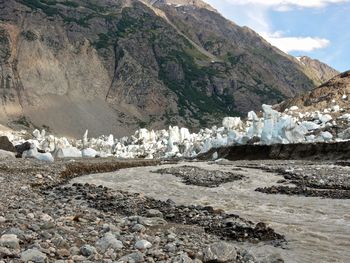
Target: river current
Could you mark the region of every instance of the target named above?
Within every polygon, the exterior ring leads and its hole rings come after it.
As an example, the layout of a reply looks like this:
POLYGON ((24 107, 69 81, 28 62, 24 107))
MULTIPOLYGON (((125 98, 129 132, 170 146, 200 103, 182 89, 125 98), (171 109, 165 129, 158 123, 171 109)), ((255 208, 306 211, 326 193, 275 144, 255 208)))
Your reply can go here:
POLYGON ((76 178, 71 182, 88 183, 106 186, 118 190, 141 193, 154 198, 162 200, 173 199, 177 204, 192 205, 190 204, 209 205, 231 212, 254 222, 265 222, 277 232, 286 236, 288 242, 285 248, 277 248, 262 243, 260 244, 240 243, 260 260, 270 254, 278 254, 287 262, 294 263, 308 263, 339 262, 346 263, 350 262, 350 200, 325 199, 310 197, 279 195, 269 195, 254 191, 258 187, 264 187, 276 184, 283 177, 257 169, 243 168, 241 172, 246 178, 242 180, 223 184, 215 188, 209 188, 183 184, 181 179, 169 174, 160 174, 152 172, 160 168, 188 165, 200 167, 209 170, 231 171, 237 168, 234 163, 230 165, 222 165, 203 162, 197 163, 182 163, 174 165, 166 165, 154 167, 145 167, 125 169, 110 173, 96 174, 76 178))

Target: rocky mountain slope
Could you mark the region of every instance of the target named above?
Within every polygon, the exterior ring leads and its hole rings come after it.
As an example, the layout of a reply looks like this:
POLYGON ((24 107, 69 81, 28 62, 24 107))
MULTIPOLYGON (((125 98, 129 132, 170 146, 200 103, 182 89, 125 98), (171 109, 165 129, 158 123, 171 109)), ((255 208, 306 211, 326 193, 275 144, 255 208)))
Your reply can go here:
POLYGON ((295 57, 304 69, 304 71, 310 78, 314 80, 316 84, 320 85, 334 77, 340 73, 336 70, 327 65, 327 64, 323 63, 316 59, 313 59, 307 56, 303 56, 299 57, 295 57))
POLYGON ((90 128, 90 134, 113 133, 117 135, 123 135, 138 127, 161 128, 170 124, 186 125, 193 128, 215 124, 225 115, 243 114, 252 109, 259 109, 262 103, 275 103, 314 88, 314 82, 297 61, 269 44, 251 29, 239 26, 227 20, 202 1, 176 0, 144 1, 116 0, 0 0, 0 92, 2 101, 0 119, 2 123, 23 127, 29 126, 44 127, 62 135, 80 136, 86 128, 90 128))
POLYGON ((337 106, 346 110, 350 109, 349 105, 350 87, 350 70, 338 75, 320 86, 305 94, 289 100, 287 100, 277 106, 278 109, 283 110, 292 106, 298 106, 300 110, 307 111, 313 111, 317 110, 322 111, 325 109, 332 109, 332 107, 337 106))

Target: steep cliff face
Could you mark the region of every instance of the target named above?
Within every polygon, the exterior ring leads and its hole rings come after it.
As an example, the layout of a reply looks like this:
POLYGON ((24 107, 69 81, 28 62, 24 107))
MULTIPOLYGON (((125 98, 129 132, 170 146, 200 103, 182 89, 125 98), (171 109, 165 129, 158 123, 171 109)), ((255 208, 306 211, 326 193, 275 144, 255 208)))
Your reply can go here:
POLYGON ((214 10, 201 1, 176 0, 158 1, 105 0, 0 0, 0 91, 2 102, 0 118, 2 122, 28 125, 27 121, 38 127, 45 126, 60 134, 78 136, 88 127, 93 135, 110 132, 121 136, 140 126, 160 128, 170 124, 186 125, 194 128, 199 126, 217 124, 224 115, 241 114, 252 109, 259 109, 261 103, 274 103, 312 88, 313 83, 298 63, 266 42, 250 29, 240 27, 226 20, 214 10))

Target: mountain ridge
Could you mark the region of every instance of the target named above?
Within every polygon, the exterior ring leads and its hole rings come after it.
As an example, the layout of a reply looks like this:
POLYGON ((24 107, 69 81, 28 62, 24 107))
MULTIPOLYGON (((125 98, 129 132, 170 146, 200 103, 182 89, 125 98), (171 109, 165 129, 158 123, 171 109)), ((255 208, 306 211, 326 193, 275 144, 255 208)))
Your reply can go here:
POLYGON ((200 0, 195 2, 198 6, 192 5, 193 1, 181 1, 191 5, 169 5, 169 0, 145 5, 142 1, 116 0, 74 0, 70 1, 56 0, 0 0, 3 7, 0 11, 0 53, 2 110, 0 117, 1 123, 30 123, 39 128, 45 126, 58 133, 76 137, 83 133, 86 128, 90 128, 91 134, 112 133, 122 136, 139 127, 158 128, 176 124, 195 128, 217 124, 222 116, 242 114, 252 110, 259 110, 261 103, 275 103, 314 88, 313 82, 303 71, 302 67, 288 56, 270 45, 251 29, 235 25, 210 8, 202 8, 200 0))

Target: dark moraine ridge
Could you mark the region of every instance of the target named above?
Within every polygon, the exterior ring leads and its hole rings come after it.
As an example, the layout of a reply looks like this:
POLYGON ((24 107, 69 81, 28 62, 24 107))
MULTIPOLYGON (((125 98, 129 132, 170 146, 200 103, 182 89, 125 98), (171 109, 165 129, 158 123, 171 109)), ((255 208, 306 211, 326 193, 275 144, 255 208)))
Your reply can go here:
POLYGON ((302 159, 317 160, 342 160, 350 158, 350 140, 345 142, 325 143, 310 143, 286 144, 264 145, 241 145, 226 147, 214 148, 207 152, 198 156, 197 159, 202 160, 206 160, 211 159, 214 153, 217 152, 219 158, 224 158, 230 160, 267 160, 271 159, 288 160, 298 160, 302 159))

